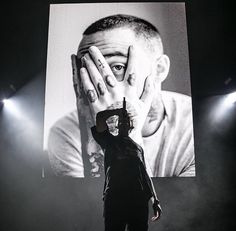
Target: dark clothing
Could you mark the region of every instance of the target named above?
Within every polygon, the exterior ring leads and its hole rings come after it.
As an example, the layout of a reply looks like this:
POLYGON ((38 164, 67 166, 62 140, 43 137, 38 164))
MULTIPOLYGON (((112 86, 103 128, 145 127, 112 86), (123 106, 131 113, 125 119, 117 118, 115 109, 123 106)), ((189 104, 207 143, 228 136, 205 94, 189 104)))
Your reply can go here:
POLYGON ((124 204, 125 203, 120 204, 116 203, 112 204, 109 204, 115 201, 106 201, 105 199, 104 203, 104 207, 108 210, 105 217, 105 231, 124 231, 127 225, 128 230, 131 231, 147 231, 148 229, 148 202, 144 205, 140 206, 136 205, 124 204))
POLYGON ((143 151, 142 147, 133 141, 130 137, 114 136, 109 133, 108 129, 100 133, 96 131, 96 127, 92 127, 91 130, 94 138, 104 151, 105 182, 103 194, 104 204, 105 230, 107 231, 124 230, 126 223, 130 230, 147 230, 148 224, 148 201, 153 195, 153 190, 150 184, 150 179, 146 171, 143 151))
POLYGON ((122 199, 123 200, 128 200, 132 199, 135 203, 139 203, 139 199, 144 200, 149 200, 152 195, 152 189, 149 182, 145 166, 143 151, 142 147, 136 143, 129 137, 114 136, 107 130, 101 133, 96 132, 96 127, 92 127, 92 134, 97 143, 101 146, 104 151, 105 155, 104 159, 105 175, 105 182, 103 196, 111 198, 112 197, 116 198, 116 200, 122 199))

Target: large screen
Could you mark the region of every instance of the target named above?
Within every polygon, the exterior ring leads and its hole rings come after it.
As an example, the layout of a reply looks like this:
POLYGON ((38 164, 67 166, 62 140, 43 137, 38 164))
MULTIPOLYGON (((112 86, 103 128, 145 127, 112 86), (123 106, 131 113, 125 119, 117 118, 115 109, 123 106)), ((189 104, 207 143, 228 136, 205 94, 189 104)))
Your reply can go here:
MULTIPOLYGON (((186 18, 185 3, 86 3, 81 4, 50 4, 48 43, 45 104, 44 131, 44 147, 47 163, 44 168, 45 176, 50 175, 72 177, 101 177, 104 173, 104 151, 94 139, 90 128, 96 125, 96 114, 100 110, 122 107, 122 100, 125 96, 128 105, 127 111, 132 110, 133 102, 144 103, 146 109, 146 98, 150 99, 149 109, 135 111, 137 115, 145 118, 140 130, 142 138, 139 142, 144 151, 145 164, 148 174, 152 177, 190 177, 195 176, 195 164, 192 109, 186 18), (108 65, 112 74, 120 88, 112 93, 107 101, 105 97, 99 95, 97 91, 87 91, 81 79, 81 67, 87 69, 82 58, 89 52, 89 46, 95 46, 104 58, 104 63, 100 62, 101 66, 108 65), (130 97, 130 92, 125 90, 129 84, 125 78, 130 57, 130 46, 135 47, 134 60, 135 90, 135 97, 130 97), (147 91, 152 95, 143 97, 147 86, 146 81, 148 75, 152 75, 152 92, 147 91), (95 93, 97 101, 91 103, 88 93, 95 93), (93 106, 99 101, 100 107, 93 106)), ((107 121, 110 133, 116 137, 118 119, 114 116, 107 121)), ((97 67, 95 71, 106 84, 105 77, 97 67)), ((94 77, 87 71, 89 82, 93 85, 94 77)))

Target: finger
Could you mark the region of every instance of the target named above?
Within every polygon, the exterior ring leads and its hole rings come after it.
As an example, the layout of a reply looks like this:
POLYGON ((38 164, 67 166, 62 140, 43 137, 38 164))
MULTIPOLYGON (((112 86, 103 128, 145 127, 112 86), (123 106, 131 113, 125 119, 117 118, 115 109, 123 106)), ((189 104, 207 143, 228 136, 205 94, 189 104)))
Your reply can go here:
POLYGON ((160 213, 156 210, 154 210, 154 216, 150 219, 153 221, 155 221, 160 218, 160 213))
POLYGON ((90 103, 94 103, 98 98, 98 96, 93 84, 92 83, 90 80, 88 70, 87 72, 86 68, 81 68, 80 71, 81 82, 82 82, 84 92, 87 97, 87 98, 90 103))
POLYGON ((159 215, 155 216, 154 216, 150 219, 153 221, 157 221, 159 219, 159 215))
POLYGON ((128 62, 126 71, 124 80, 127 81, 130 86, 134 86, 136 82, 135 66, 136 54, 136 50, 135 50, 134 46, 131 45, 129 48, 128 57, 128 62))
POLYGON ((86 67, 85 61, 83 57, 81 59, 81 65, 82 63, 81 67, 86 67))
POLYGON ((76 56, 75 54, 72 54, 71 57, 72 70, 73 78, 73 82, 74 84, 78 84, 78 73, 77 69, 76 56))
POLYGON ((135 86, 136 82, 136 77, 135 73, 130 73, 132 74, 129 74, 127 81, 130 86, 135 86))
POLYGON ((77 56, 73 54, 71 55, 72 71, 73 80, 74 90, 77 98, 80 97, 81 97, 81 93, 82 89, 81 83, 78 72, 77 57, 77 56))
POLYGON ((105 82, 109 87, 113 87, 115 86, 117 81, 114 75, 104 57, 98 48, 94 46, 92 46, 89 48, 89 52, 99 72, 103 78, 105 82))
POLYGON ((153 79, 152 75, 149 75, 145 80, 144 87, 143 91, 141 95, 140 100, 144 102, 145 103, 149 103, 151 100, 153 96, 154 90, 153 79))
POLYGON ((96 66, 91 58, 89 54, 86 54, 82 59, 86 66, 86 68, 88 72, 95 89, 98 95, 104 95, 107 89, 103 79, 96 66))

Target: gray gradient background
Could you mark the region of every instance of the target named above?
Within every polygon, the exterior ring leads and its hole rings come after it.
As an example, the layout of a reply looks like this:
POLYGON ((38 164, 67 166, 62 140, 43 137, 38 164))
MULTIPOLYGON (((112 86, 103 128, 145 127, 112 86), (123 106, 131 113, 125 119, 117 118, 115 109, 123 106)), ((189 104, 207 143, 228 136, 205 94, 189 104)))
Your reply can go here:
MULTIPOLYGON (((9 25, 17 25, 10 28, 7 35, 11 34, 19 43, 14 51, 8 43, 6 59, 10 62, 8 73, 12 73, 9 69, 17 66, 16 71, 21 74, 30 76, 31 81, 16 93, 12 98, 18 102, 22 118, 17 118, 3 107, 0 112, 0 191, 1 209, 0 224, 1 230, 16 231, 87 231, 102 230, 102 204, 101 195, 103 182, 98 180, 91 181, 72 179, 41 179, 43 132, 43 128, 45 85, 45 67, 47 40, 48 10, 48 1, 43 5, 43 0, 37 4, 31 0, 29 4, 16 5, 15 7, 11 4, 6 18, 15 22, 9 25), (17 28, 19 33, 17 39, 14 32, 17 28), (18 58, 23 66, 17 64, 18 58), (22 27, 18 28, 18 21, 22 27), (28 12, 32 12, 29 17, 28 12), (26 31, 26 22, 28 26, 26 31)), ((192 1, 187 2, 187 17, 191 70, 191 77, 194 115, 196 161, 197 165, 197 176, 193 178, 155 178, 154 183, 162 203, 163 209, 163 216, 161 220, 150 228, 150 230, 165 231, 228 231, 235 230, 235 178, 236 174, 235 161, 235 135, 226 128, 236 129, 236 113, 235 106, 227 118, 213 125, 212 119, 209 115, 222 96, 215 94, 220 88, 220 92, 226 92, 221 80, 230 73, 235 74, 235 58, 230 61, 225 58, 229 57, 235 40, 230 29, 232 25, 231 15, 235 17, 234 8, 224 5, 225 1, 192 1)))

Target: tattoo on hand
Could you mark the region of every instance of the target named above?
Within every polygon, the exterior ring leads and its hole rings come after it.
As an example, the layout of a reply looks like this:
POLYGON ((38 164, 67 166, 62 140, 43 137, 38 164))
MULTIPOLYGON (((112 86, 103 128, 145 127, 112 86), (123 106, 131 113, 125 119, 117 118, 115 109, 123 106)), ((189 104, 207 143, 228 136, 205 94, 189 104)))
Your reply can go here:
POLYGON ((96 101, 97 100, 97 96, 94 90, 88 90, 87 92, 87 96, 90 102, 92 103, 96 101))
POLYGON ((97 86, 99 94, 102 95, 106 94, 105 93, 105 89, 104 84, 103 85, 100 81, 97 86))
POLYGON ((99 65, 100 67, 105 68, 104 64, 102 63, 100 59, 98 59, 99 65))

